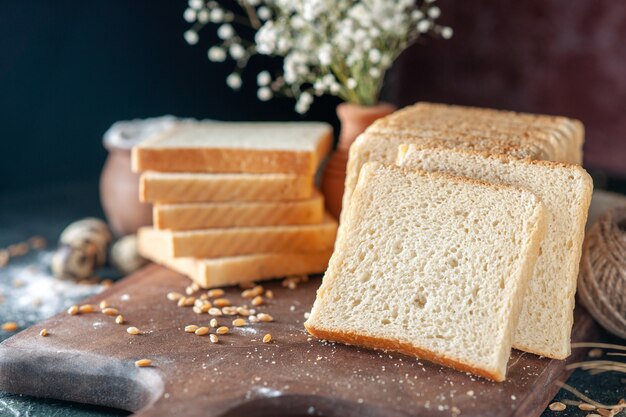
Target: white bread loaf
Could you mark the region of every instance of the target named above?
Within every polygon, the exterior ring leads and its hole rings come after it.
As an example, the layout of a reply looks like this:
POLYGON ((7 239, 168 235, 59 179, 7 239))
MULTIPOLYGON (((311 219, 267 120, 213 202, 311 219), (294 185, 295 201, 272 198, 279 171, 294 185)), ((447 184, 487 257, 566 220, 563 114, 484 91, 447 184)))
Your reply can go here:
POLYGON ((545 214, 542 202, 530 192, 508 186, 490 184, 467 179, 384 166, 378 163, 368 163, 363 167, 345 222, 340 229, 335 249, 306 326, 309 332, 318 338, 369 347, 399 351, 499 381, 504 379, 514 333, 527 284, 532 272, 545 226, 545 214))
POLYGON ((279 253, 257 254, 229 257, 207 259, 185 258, 172 258, 167 256, 169 242, 167 236, 151 228, 146 227, 139 230, 138 235, 138 244, 141 255, 155 262, 168 267, 177 272, 186 275, 203 288, 208 288, 224 286, 269 279, 291 275, 323 273, 326 269, 332 250, 304 253, 279 253))
POLYGON ((466 151, 418 147, 413 145, 402 145, 399 150, 398 164, 404 167, 461 176, 501 184, 505 184, 523 188, 537 195, 547 207, 548 225, 545 237, 541 245, 541 253, 537 261, 526 295, 513 346, 521 350, 556 359, 564 359, 571 353, 570 343, 576 287, 585 225, 593 187, 591 178, 582 167, 545 161, 523 161, 505 156, 494 156, 466 151))
POLYGON ((417 103, 376 121, 355 141, 350 150, 342 207, 349 208, 351 195, 356 183, 361 166, 366 162, 375 161, 387 164, 395 163, 397 147, 400 143, 430 146, 440 146, 509 155, 519 158, 542 159, 563 162, 582 163, 583 126, 579 121, 562 117, 536 115, 479 108, 428 103, 417 103))
POLYGON ((320 164, 332 147, 332 128, 326 123, 312 122, 180 122, 174 126, 133 148, 132 155, 133 168, 136 172, 145 171, 174 172, 206 172, 291 173, 312 176, 320 164))
POLYGON ((186 230, 233 227, 318 224, 322 222, 324 217, 324 199, 321 193, 315 191, 313 197, 305 200, 271 202, 227 202, 205 203, 171 204, 156 204, 153 208, 153 219, 154 225, 157 229, 186 230))
POLYGON ((148 171, 142 174, 140 180, 140 200, 145 202, 162 203, 217 202, 232 201, 248 202, 253 201, 280 201, 310 199, 314 190, 314 177, 289 174, 282 174, 214 173, 165 173, 148 171))
POLYGON ((326 213, 323 223, 310 225, 290 225, 228 228, 217 228, 188 231, 155 230, 154 233, 161 233, 168 242, 164 256, 176 258, 181 257, 212 258, 264 253, 299 253, 328 251, 333 248, 337 230, 337 221, 326 213))

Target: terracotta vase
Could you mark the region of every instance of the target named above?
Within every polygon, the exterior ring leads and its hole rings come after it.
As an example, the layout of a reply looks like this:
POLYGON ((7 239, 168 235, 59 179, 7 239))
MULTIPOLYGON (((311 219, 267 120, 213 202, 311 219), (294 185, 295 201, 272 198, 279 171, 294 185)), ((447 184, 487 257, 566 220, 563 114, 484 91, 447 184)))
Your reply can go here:
POLYGON ((339 218, 341 209, 349 150, 350 146, 363 131, 377 119, 386 116, 397 109, 394 105, 387 103, 382 103, 372 106, 364 106, 347 103, 342 103, 337 108, 337 114, 341 124, 340 136, 336 151, 334 152, 325 168, 322 180, 321 187, 325 198, 327 210, 336 218, 339 218))
POLYGON ((109 150, 109 155, 103 168, 100 181, 100 197, 103 210, 113 232, 118 236, 123 236, 134 233, 141 227, 152 223, 152 205, 139 202, 139 175, 131 171, 131 150, 127 148, 117 147, 108 144, 104 146, 109 150))

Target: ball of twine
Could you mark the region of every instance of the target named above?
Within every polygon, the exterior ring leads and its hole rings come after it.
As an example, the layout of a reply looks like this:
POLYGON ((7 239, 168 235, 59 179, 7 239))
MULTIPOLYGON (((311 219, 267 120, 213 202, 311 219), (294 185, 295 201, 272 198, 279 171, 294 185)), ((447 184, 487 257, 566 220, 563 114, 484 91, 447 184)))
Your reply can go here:
POLYGON ((599 218, 587 232, 583 247, 578 285, 578 292, 581 301, 597 322, 610 332, 622 338, 626 338, 626 207, 619 207, 608 211, 599 218))

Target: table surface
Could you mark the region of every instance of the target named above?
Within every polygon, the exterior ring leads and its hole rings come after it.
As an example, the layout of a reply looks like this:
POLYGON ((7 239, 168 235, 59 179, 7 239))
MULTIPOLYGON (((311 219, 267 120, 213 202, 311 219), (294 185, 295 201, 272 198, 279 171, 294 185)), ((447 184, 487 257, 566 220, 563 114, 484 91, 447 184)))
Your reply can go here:
MULTIPOLYGON (((0 247, 23 241, 31 236, 42 235, 53 244, 64 227, 72 221, 89 216, 103 217, 99 203, 97 183, 92 181, 48 186, 36 189, 0 194, 0 247)), ((50 256, 50 250, 32 252, 10 263, 8 267, 0 269, 0 294, 4 294, 4 302, 0 304, 0 322, 16 321, 22 329, 52 315, 81 299, 101 291, 102 287, 98 285, 87 286, 53 280, 48 274, 46 264, 50 256), (41 305, 33 305, 35 297, 41 305), (16 286, 16 279, 21 285, 16 286)), ((0 392, 0 415, 25 417, 34 416, 102 417, 127 416, 128 412, 60 401, 21 396, 0 392)), ((623 374, 609 373, 598 376, 592 376, 585 372, 577 371, 568 379, 568 384, 576 388, 597 401, 613 404, 626 395, 626 380, 623 374)), ((541 417, 572 416, 583 416, 589 414, 569 406, 566 411, 558 413, 547 410, 541 417)), ((577 399, 571 394, 561 389, 555 400, 577 399)), ((601 341, 626 345, 626 341, 605 335, 601 341)), ((105 270, 100 274, 107 277, 118 278, 112 270, 105 270)), ((0 342, 13 334, 0 331, 0 342)))

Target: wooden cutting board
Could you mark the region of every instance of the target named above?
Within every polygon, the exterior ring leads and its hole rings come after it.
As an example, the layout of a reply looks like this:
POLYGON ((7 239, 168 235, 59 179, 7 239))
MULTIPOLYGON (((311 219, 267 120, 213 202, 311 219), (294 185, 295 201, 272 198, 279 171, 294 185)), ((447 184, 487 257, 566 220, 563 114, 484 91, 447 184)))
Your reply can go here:
MULTIPOLYGON (((232 333, 221 337, 219 344, 212 344, 208 338, 185 333, 182 328, 189 324, 208 325, 210 316, 197 314, 166 299, 166 292, 182 292, 188 282, 186 278, 154 264, 125 279, 87 302, 95 304, 104 299, 119 309, 127 321, 126 325, 115 325, 114 318, 97 313, 74 316, 63 313, 16 335, 0 345, 0 390, 23 394, 115 407, 135 412, 140 416, 295 416, 316 415, 350 417, 438 416, 455 415, 488 417, 539 416, 559 388, 554 381, 566 379, 565 363, 515 351, 510 359, 507 382, 495 383, 405 356, 325 343, 310 338, 303 328, 304 316, 312 305, 320 279, 316 278, 294 290, 283 288, 277 280, 264 285, 276 295, 268 304, 257 309, 271 314, 276 322, 252 324, 237 329, 230 326, 233 317, 221 317, 220 323, 231 327, 232 333), (133 363, 140 358, 152 359, 154 367, 138 369, 133 363), (144 334, 133 336, 126 332, 127 326, 137 326, 144 334), (260 342, 265 333, 271 333, 275 340, 270 345, 260 342), (50 333, 46 338, 38 334, 43 327, 50 333)), ((595 327, 586 311, 577 309, 573 340, 592 340, 595 327)), ((230 288, 225 295, 237 304, 243 303, 239 289, 230 288)), ((578 360, 584 352, 577 350, 569 361, 578 360)))

